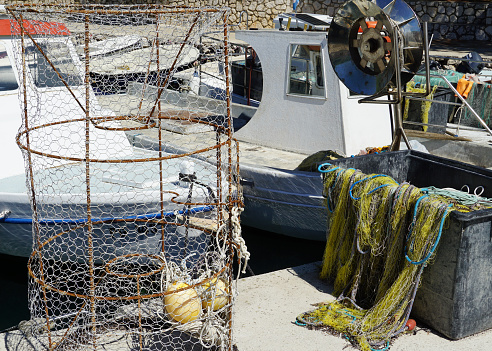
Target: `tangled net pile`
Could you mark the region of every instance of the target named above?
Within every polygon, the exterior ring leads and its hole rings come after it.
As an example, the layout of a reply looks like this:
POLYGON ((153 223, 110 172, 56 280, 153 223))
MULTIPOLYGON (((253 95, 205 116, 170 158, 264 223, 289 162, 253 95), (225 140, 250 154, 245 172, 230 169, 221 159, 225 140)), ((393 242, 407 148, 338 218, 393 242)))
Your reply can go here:
POLYGON ((353 168, 345 169, 327 164, 319 166, 324 175, 324 194, 327 198, 327 207, 331 214, 321 274, 322 279, 328 278, 334 281, 334 295, 339 296, 336 301, 320 305, 315 310, 299 315, 297 322, 319 327, 327 327, 343 335, 364 350, 387 349, 391 338, 405 331, 408 319, 423 270, 432 261, 450 211, 469 211, 492 206, 491 201, 458 191, 429 188, 418 188, 408 183, 398 183, 389 176, 378 174, 367 175, 353 168))
POLYGON ((16 140, 23 151, 32 210, 33 250, 29 260, 31 329, 28 333, 48 349, 134 349, 171 350, 232 349, 232 308, 235 296, 234 257, 247 259, 248 255, 238 223, 243 201, 239 185, 238 146, 233 136, 229 96, 229 75, 228 8, 181 8, 156 5, 76 5, 70 6, 44 5, 8 6, 17 67, 21 83, 22 125, 16 140))

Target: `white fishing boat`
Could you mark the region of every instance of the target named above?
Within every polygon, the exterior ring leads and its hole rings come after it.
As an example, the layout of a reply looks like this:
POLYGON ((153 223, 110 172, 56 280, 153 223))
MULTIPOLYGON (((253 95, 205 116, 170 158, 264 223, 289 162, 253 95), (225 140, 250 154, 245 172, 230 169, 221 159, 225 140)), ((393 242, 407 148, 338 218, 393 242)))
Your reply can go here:
MULTIPOLYGON (((33 242, 44 247, 43 254, 50 254, 52 259, 75 260, 83 256, 88 244, 78 234, 77 225, 83 231, 88 222, 95 223, 93 242, 95 257, 102 260, 135 252, 136 248, 149 255, 161 253, 161 246, 180 247, 182 239, 191 245, 204 245, 210 238, 201 231, 192 229, 186 231, 186 238, 178 226, 166 226, 166 232, 177 234, 163 237, 151 222, 155 220, 176 221, 177 216, 197 215, 214 219, 215 207, 206 205, 207 201, 214 202, 217 186, 215 165, 193 158, 181 157, 167 159, 165 163, 167 177, 162 180, 162 159, 166 154, 136 149, 129 142, 118 121, 104 121, 97 125, 91 124, 88 131, 84 125, 84 111, 80 104, 89 92, 89 114, 113 118, 115 113, 100 106, 93 92, 84 86, 84 68, 68 35, 70 31, 62 24, 50 23, 50 36, 38 37, 38 23, 32 26, 26 25, 35 41, 26 39, 24 50, 28 69, 22 70, 20 38, 11 37, 11 21, 4 18, 0 20, 0 99, 2 107, 2 137, 0 141, 5 163, 0 172, 0 253, 26 257, 31 254, 33 242), (37 226, 53 228, 54 237, 40 244, 33 235, 32 205, 28 191, 37 190, 37 226), (62 254, 49 250, 50 245, 63 244, 64 240, 79 240, 78 251, 62 254), (29 116, 36 116, 36 124, 19 130, 23 117, 29 116), (23 115, 21 107, 25 96, 34 92, 37 100, 28 102, 23 115), (87 178, 87 156, 92 160, 110 160, 90 165, 90 179, 87 178), (91 212, 89 219, 87 204, 88 200, 87 185, 90 181, 91 212), (86 132, 90 134, 90 154, 86 155, 86 132), (25 161, 20 148, 29 149, 30 161, 25 161), (134 159, 147 162, 126 162, 134 159), (214 181, 205 179, 211 175, 214 181)), ((169 255, 177 254, 168 250, 169 255)))
MULTIPOLYGON (((241 156, 240 173, 242 179, 245 209, 241 217, 242 224, 268 231, 304 239, 325 240, 326 224, 326 208, 324 204, 321 178, 319 173, 302 171, 296 169, 306 157, 321 150, 335 150, 344 155, 353 155, 368 146, 388 145, 391 141, 391 129, 388 105, 362 105, 357 102, 362 96, 353 95, 339 80, 332 69, 328 55, 326 32, 265 30, 235 31, 235 38, 252 46, 260 59, 263 76, 263 95, 258 108, 236 104, 232 105, 236 137, 240 143, 241 156)), ((211 94, 219 85, 209 87, 210 79, 204 79, 200 85, 202 98, 191 92, 186 97, 197 100, 196 104, 211 104, 211 94)), ((156 148, 152 135, 141 133, 131 133, 130 139, 137 145, 150 148, 156 148)), ((186 145, 175 145, 176 149, 186 152, 186 145)), ((143 90, 135 87, 135 93, 143 90)), ((195 83, 200 77, 195 76, 195 83)))
POLYGON ((93 87, 104 93, 110 93, 125 92, 127 88, 127 82, 131 81, 146 82, 149 84, 157 84, 159 79, 164 80, 167 75, 172 71, 177 71, 188 68, 199 58, 200 53, 198 49, 192 45, 170 44, 162 44, 158 46, 151 46, 128 51, 114 53, 110 55, 100 55, 90 60, 89 68, 93 82, 93 87))
MULTIPOLYGON (((262 82, 261 100, 259 107, 231 104, 236 139, 240 140, 241 158, 240 172, 242 180, 245 206, 241 219, 244 225, 294 237, 316 240, 325 240, 327 212, 324 202, 321 178, 315 167, 308 172, 305 165, 299 167, 303 161, 311 155, 319 153, 311 158, 313 164, 320 161, 330 150, 347 157, 364 153, 366 148, 381 147, 391 144, 393 139, 391 109, 388 105, 360 103, 359 101, 374 93, 382 74, 369 74, 351 79, 362 85, 359 91, 364 91, 364 83, 368 87, 366 95, 355 94, 339 79, 340 71, 350 78, 349 66, 351 58, 343 48, 331 55, 326 30, 332 17, 299 16, 299 21, 294 22, 292 15, 285 15, 282 21, 276 21, 276 30, 236 30, 231 43, 252 48, 261 62, 262 82), (333 61, 338 55, 341 62, 346 62, 345 67, 336 64, 339 71, 335 74, 333 61), (313 28, 314 30, 288 30, 289 21, 300 28, 313 28), (316 30, 317 26, 323 26, 321 30, 316 30)), ((396 20, 405 36, 407 65, 404 70, 411 76, 420 68, 423 53, 419 22, 412 10, 401 0, 394 7, 386 10, 389 17, 396 20)), ((181 75, 190 81, 190 93, 185 93, 189 99, 196 99, 196 104, 206 104, 218 94, 217 90, 225 90, 225 82, 213 81, 209 73, 219 69, 209 63, 203 69, 204 75, 198 68, 181 75)), ((461 161, 471 156, 475 147, 487 151, 487 147, 464 142, 448 140, 446 150, 443 155, 442 141, 430 149, 436 154, 461 161)), ((247 81, 253 67, 244 61, 232 61, 232 71, 242 65, 245 76, 232 76, 233 102, 237 91, 248 90, 248 83, 240 86, 243 81, 247 81)), ((130 137, 135 144, 150 148, 156 147, 151 134, 133 133, 130 137)), ((418 141, 430 146, 435 143, 427 143, 419 137, 411 137, 410 144, 419 146, 418 141)), ((175 150, 186 152, 186 146, 175 145, 175 150)), ((138 93, 142 88, 134 88, 138 93)), ((382 7, 387 5, 382 1, 382 7)))
MULTIPOLYGON (((129 51, 141 48, 143 40, 140 36, 134 35, 126 35, 111 38, 99 39, 93 38, 89 43, 89 57, 92 58, 99 56, 105 56, 129 51)), ((80 44, 75 47, 79 56, 82 60, 85 59, 84 44, 80 44)), ((85 38, 80 38, 81 41, 85 38)))

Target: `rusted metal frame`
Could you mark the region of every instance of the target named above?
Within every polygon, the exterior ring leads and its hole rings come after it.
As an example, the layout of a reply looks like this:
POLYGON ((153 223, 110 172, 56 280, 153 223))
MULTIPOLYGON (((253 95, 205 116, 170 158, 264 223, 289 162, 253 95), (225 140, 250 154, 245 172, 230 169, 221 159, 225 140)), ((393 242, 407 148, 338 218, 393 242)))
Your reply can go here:
POLYGON ((112 131, 133 131, 151 129, 156 127, 156 123, 147 123, 148 119, 146 116, 145 119, 141 117, 134 118, 133 116, 117 116, 113 117, 94 117, 91 119, 94 123, 95 127, 101 130, 112 131), (146 124, 136 127, 114 127, 102 126, 98 124, 102 118, 102 122, 115 121, 126 121, 131 120, 136 121, 140 121, 146 124))
POLYGON ((91 123, 90 116, 90 91, 89 62, 89 33, 89 17, 86 13, 84 20, 85 32, 84 52, 85 56, 85 93, 86 97, 85 102, 85 165, 87 208, 87 239, 89 262, 90 298, 90 310, 92 326, 92 332, 94 336, 92 340, 94 349, 96 349, 96 315, 95 306, 96 302, 95 297, 95 275, 94 249, 92 237, 93 231, 91 205, 91 191, 90 168, 90 127, 91 123))
POLYGON ((228 170, 229 194, 229 199, 232 199, 232 137, 232 133, 233 123, 231 113, 230 89, 229 72, 229 60, 228 58, 229 52, 228 48, 229 44, 228 38, 227 11, 225 11, 224 14, 224 61, 226 80, 226 118, 228 126, 227 131, 227 142, 226 140, 228 155, 228 170))
MULTIPOLYGON (((214 149, 219 148, 227 142, 225 142, 218 144, 214 145, 207 148, 197 150, 186 153, 180 154, 170 154, 167 156, 149 158, 137 159, 94 159, 88 158, 89 162, 94 163, 130 163, 145 162, 165 160, 184 157, 206 152, 214 149)), ((16 140, 17 143, 20 148, 30 152, 30 153, 55 159, 71 161, 77 162, 81 162, 86 161, 86 159, 71 157, 62 156, 50 154, 34 150, 29 147, 24 145, 20 142, 20 138, 23 134, 27 134, 28 131, 22 131, 17 135, 16 140)), ((39 128, 34 128, 30 130, 38 129, 39 128)))
POLYGON ((173 62, 163 83, 163 84, 159 85, 158 89, 158 93, 156 98, 156 102, 154 104, 150 113, 150 116, 152 116, 155 110, 157 104, 164 90, 164 88, 167 84, 170 77, 171 73, 174 69, 180 56, 183 49, 189 39, 190 36, 194 28, 197 23, 201 13, 199 11, 193 22, 184 40, 179 49, 173 62))
POLYGON ((235 198, 233 202, 237 204, 240 207, 244 207, 244 203, 242 201, 242 192, 240 188, 240 165, 239 167, 240 151, 239 142, 236 138, 232 137, 233 142, 234 141, 236 152, 236 175, 237 179, 236 179, 235 183, 238 187, 237 188, 238 195, 236 199, 235 198))
MULTIPOLYGON (((81 122, 85 121, 85 117, 81 118, 60 121, 52 122, 36 126, 32 128, 27 129, 28 131, 32 131, 46 127, 49 127, 66 123, 81 122)), ((129 131, 149 129, 154 127, 157 125, 155 124, 138 127, 121 127, 117 128, 107 127, 99 127, 100 129, 112 131, 129 131)), ((198 123, 207 125, 212 126, 221 130, 226 130, 226 128, 215 123, 209 121, 205 121, 198 118, 189 118, 189 120, 198 123)), ((117 121, 126 121, 132 117, 126 116, 116 116, 110 120, 117 121)), ((108 121, 107 117, 92 117, 91 120, 96 122, 96 127, 100 120, 108 121)), ((171 120, 183 120, 179 117, 166 116, 162 118, 162 114, 161 117, 156 117, 171 120)))
POLYGON ((131 254, 127 254, 120 256, 114 258, 107 262, 105 266, 105 269, 108 274, 118 277, 127 278, 131 278, 146 277, 157 274, 163 271, 165 267, 165 261, 161 257, 157 255, 147 254, 142 254, 135 253, 131 254), (155 259, 162 263, 160 268, 146 273, 138 274, 129 274, 117 273, 110 271, 109 267, 112 263, 122 258, 129 258, 131 257, 147 257, 155 259))
MULTIPOLYGON (((62 338, 54 345, 55 349, 65 338, 78 317, 83 311, 87 303, 87 296, 85 295, 72 293, 58 289, 41 282, 34 274, 31 268, 32 260, 36 253, 37 252, 33 252, 28 263, 28 273, 34 280, 44 288, 61 294, 83 299, 86 301, 84 303, 80 308, 73 319, 62 338)), ((109 266, 114 260, 121 258, 126 258, 136 256, 141 256, 138 254, 128 254, 113 259, 106 263, 106 267, 96 284, 97 287, 106 275, 105 272, 111 275, 120 276, 118 277, 134 278, 138 276, 136 275, 128 275, 115 273, 110 271, 109 266)), ((228 266, 224 267, 218 272, 212 276, 190 287, 192 288, 204 284, 216 278, 223 273, 228 266)), ((136 299, 131 297, 126 298, 122 297, 118 298, 102 297, 96 297, 97 300, 118 300, 122 301, 131 300, 136 299)), ((163 292, 157 294, 141 295, 140 298, 145 299, 153 298, 165 296, 168 292, 162 293, 163 292)), ((139 275, 139 277, 149 276, 161 272, 165 267, 163 264, 160 269, 139 275)), ((62 232, 51 238, 46 242, 41 245, 42 247, 50 241, 55 239, 71 231, 69 229, 68 231, 62 232)), ((145 255, 154 258, 164 263, 159 255, 145 255)), ((74 227, 74 229, 81 229, 84 225, 74 227)), ((179 292, 188 288, 183 288, 178 290, 179 292)), ((175 224, 174 222, 169 224, 175 224)))
MULTIPOLYGON (((160 54, 159 25, 160 17, 157 13, 156 18, 156 39, 155 37, 157 59, 156 63, 157 67, 158 86, 160 86, 161 75, 160 70, 160 54)), ((164 195, 163 172, 163 163, 161 159, 159 162, 159 175, 160 203, 160 207, 161 219, 164 215, 164 195)), ((159 158, 162 158, 162 128, 160 115, 161 111, 161 103, 159 98, 158 100, 158 119, 157 123, 158 133, 158 154, 159 158)), ((160 227, 161 241, 161 253, 164 254, 165 252, 165 225, 161 223, 160 227)), ((149 122, 152 115, 150 112, 149 117, 149 122)), ((150 61, 149 63, 149 72, 150 70, 150 61)))
MULTIPOLYGON (((234 251, 232 245, 232 233, 233 229, 232 218, 233 214, 232 211, 234 206, 231 202, 232 198, 232 186, 233 182, 232 175, 232 130, 233 126, 231 114, 230 93, 229 68, 229 53, 228 26, 227 22, 228 18, 228 12, 224 10, 223 17, 223 34, 224 56, 224 61, 226 81, 226 103, 227 139, 228 175, 228 202, 227 209, 229 218, 227 220, 228 236, 227 234, 228 251, 229 255, 227 261, 230 265, 232 262, 232 256, 234 251)), ((232 332, 232 292, 229 290, 228 299, 229 306, 227 311, 228 317, 227 321, 228 329, 228 350, 233 351, 232 332)), ((229 272, 228 277, 228 286, 232 288, 233 281, 232 276, 232 272, 229 272)), ((218 178, 221 180, 222 176, 218 178)))
MULTIPOLYGON (((41 246, 40 232, 37 213, 37 207, 34 183, 33 167, 31 154, 27 153, 28 161, 28 167, 31 196, 31 201, 33 209, 33 220, 35 240, 38 248, 36 251, 38 254, 39 265, 41 280, 39 284, 41 287, 45 313, 46 327, 48 334, 48 342, 51 347, 52 342, 49 312, 48 308, 47 295, 45 285, 44 268, 42 255, 40 250, 41 246)), ((28 102, 27 89, 27 85, 25 51, 24 29, 21 25, 21 45, 22 67, 23 95, 24 102, 23 105, 24 125, 27 130, 29 124, 28 111, 27 106, 28 102)), ((30 146, 30 137, 28 132, 26 132, 26 145, 30 146)), ((16 136, 19 137, 20 133, 16 136)), ((22 14, 21 19, 22 21, 22 14)))
MULTIPOLYGON (((147 123, 142 117, 138 118, 134 118, 131 116, 116 116, 114 117, 93 117, 91 118, 96 128, 103 130, 116 131, 130 131, 150 129, 156 127, 158 123, 147 123), (113 127, 99 126, 100 120, 103 122, 112 121, 127 121, 130 119, 134 121, 139 120, 146 124, 142 126, 134 127, 113 127)), ((194 123, 198 123, 212 126, 222 130, 226 130, 226 128, 215 123, 197 118, 191 117, 186 120, 193 121, 194 123)), ((156 118, 171 120, 181 120, 184 118, 170 116, 168 115, 163 115, 161 110, 161 112, 156 118)), ((79 121, 79 120, 73 118, 70 122, 79 121)), ((149 117, 144 118, 149 121, 149 117)))
MULTIPOLYGON (((209 205, 213 205, 218 207, 220 206, 221 207, 226 205, 226 203, 221 201, 213 202, 191 202, 175 201, 175 198, 173 198, 169 200, 175 204, 186 206, 196 206, 209 205)), ((174 223, 176 222, 172 222, 170 223, 174 223)))
POLYGON ((139 346, 141 351, 143 351, 143 337, 142 318, 141 303, 142 297, 141 299, 140 288, 140 281, 139 276, 136 277, 137 295, 138 317, 139 338, 139 346))
MULTIPOLYGON (((222 203, 223 196, 222 193, 222 153, 221 146, 225 146, 227 144, 227 140, 224 142, 221 141, 221 133, 224 129, 223 127, 221 128, 216 128, 215 132, 216 136, 216 146, 218 146, 216 149, 217 174, 217 196, 218 202, 222 203)), ((222 206, 219 206, 217 212, 218 217, 217 219, 219 227, 222 225, 224 218, 223 220, 222 206)), ((223 35, 227 34, 224 27, 223 31, 223 35)), ((222 39, 220 43, 224 44, 224 39, 222 39)), ((224 21, 224 16, 223 19, 224 21)))
MULTIPOLYGON (((63 342, 66 338, 68 333, 80 314, 86 306, 86 300, 84 303, 76 314, 66 331, 59 342, 53 346, 55 348, 63 342)), ((229 266, 225 267, 214 275, 188 288, 196 288, 196 286, 205 284, 213 279, 217 279, 219 275, 223 273, 227 267, 229 266)), ((107 263, 105 271, 110 274, 123 277, 128 276, 129 278, 136 277, 136 275, 128 275, 118 274, 111 272, 108 267, 112 262, 118 258, 115 258, 107 263)), ((139 277, 148 276, 153 274, 157 274, 165 268, 163 264, 160 270, 158 270, 139 275, 139 277)), ((48 286, 51 290, 56 291, 62 294, 77 297, 82 297, 53 288, 48 286)), ((28 264, 29 273, 34 280, 38 280, 37 279, 30 268, 31 257, 28 264)), ((164 263, 160 257, 155 255, 147 255, 158 260, 164 263)), ((127 257, 138 256, 138 254, 127 254, 129 255, 120 256, 125 258, 127 257)), ((98 285, 103 279, 105 275, 101 275, 96 285, 98 285)), ((153 298, 157 296, 145 296, 141 296, 140 295, 141 299, 146 298, 153 298)), ((161 292, 160 297, 167 294, 161 292)), ((187 289, 186 287, 177 291, 181 291, 187 289)))
MULTIPOLYGON (((216 136, 216 157, 217 167, 216 171, 217 179, 217 198, 218 203, 222 204, 222 188, 221 190, 222 182, 221 180, 222 176, 222 157, 221 146, 226 145, 227 141, 223 142, 221 140, 221 133, 217 130, 215 134, 216 136)), ((220 228, 223 221, 222 206, 217 208, 217 220, 220 228)))
MULTIPOLYGON (((37 42, 29 32, 25 32, 36 47, 46 60, 57 75, 68 90, 69 92, 75 100, 84 113, 85 113, 85 111, 84 107, 77 97, 76 96, 68 84, 63 78, 59 72, 51 61, 46 54, 41 48, 39 44, 37 42)), ((10 12, 21 28, 21 32, 24 28, 23 21, 19 21, 19 20, 11 10, 10 12)))
MULTIPOLYGON (((130 9, 117 11, 119 10, 92 9, 85 9, 84 6, 72 5, 73 6, 68 5, 69 8, 64 10, 64 13, 93 14, 129 14, 127 15, 140 14, 148 15, 157 14, 169 14, 192 13, 208 12, 212 13, 222 11, 214 8, 197 8, 181 6, 180 8, 171 6, 167 7, 162 5, 147 5, 144 7, 154 7, 154 9, 146 10, 130 9)), ((52 4, 40 4, 33 7, 32 4, 20 4, 16 5, 11 5, 7 7, 19 12, 38 13, 45 13, 49 9, 53 8, 60 9, 60 5, 52 4)))
MULTIPOLYGON (((103 130, 116 131, 131 131, 149 129, 155 127, 155 123, 150 125, 146 125, 141 127, 117 127, 119 128, 111 127, 103 127, 99 126, 98 128, 103 130)), ((42 128, 47 127, 68 123, 79 122, 85 121, 85 117, 81 117, 83 118, 78 118, 74 119, 52 122, 40 125, 28 129, 31 131, 42 128)), ((117 116, 110 119, 113 121, 126 121, 132 117, 130 116, 117 116)), ((90 119, 96 123, 107 121, 108 121, 108 117, 93 117, 90 119)), ((209 124, 213 124, 205 121, 197 120, 198 123, 209 124)))
MULTIPOLYGON (((171 197, 170 201, 176 204, 181 205, 193 205, 197 206, 204 205, 214 205, 218 207, 221 207, 226 205, 225 203, 220 200, 220 198, 217 199, 217 202, 188 202, 176 201, 175 199, 181 196, 177 193, 173 191, 167 191, 167 193, 176 195, 172 199, 171 197)), ((178 225, 177 223, 174 224, 178 225)))
MULTIPOLYGON (((199 286, 207 282, 212 281, 217 278, 227 269, 231 269, 231 262, 228 262, 225 266, 221 268, 218 272, 200 282, 178 289, 170 291, 156 293, 152 294, 132 296, 94 296, 95 299, 99 301, 131 301, 141 299, 148 299, 157 298, 178 292, 182 291, 199 286)), ((87 300, 91 296, 62 290, 54 287, 43 282, 43 287, 48 290, 59 293, 63 295, 82 299, 87 300)), ((40 278, 36 277, 28 264, 28 272, 31 278, 37 283, 41 285, 40 278)), ((103 277, 102 276, 97 283, 101 282, 103 277)), ((131 255, 124 255, 120 257, 127 257, 131 255)), ((105 272, 105 276, 107 275, 105 272)))

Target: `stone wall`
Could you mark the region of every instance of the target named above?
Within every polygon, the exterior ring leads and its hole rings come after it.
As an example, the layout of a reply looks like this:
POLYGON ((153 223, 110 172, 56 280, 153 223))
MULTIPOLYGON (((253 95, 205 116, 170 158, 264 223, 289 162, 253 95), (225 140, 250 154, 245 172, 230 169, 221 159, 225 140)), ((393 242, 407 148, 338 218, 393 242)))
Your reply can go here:
MULTIPOLYGON (((254 28, 273 28, 273 20, 279 13, 292 12, 292 0, 57 0, 58 4, 88 3, 111 4, 117 3, 122 4, 143 4, 147 3, 194 7, 211 6, 227 6, 231 9, 229 21, 232 24, 239 24, 240 20, 240 14, 244 12, 242 16, 240 29, 246 29, 246 18, 248 18, 248 26, 254 28)), ((17 3, 46 3, 50 4, 54 2, 53 0, 0 0, 0 4, 17 3)))
MULTIPOLYGON (((435 39, 468 40, 492 40, 492 3, 488 1, 407 1, 407 4, 413 8, 420 20, 429 22, 429 33, 435 39)), ((344 0, 301 0, 299 7, 299 11, 306 12, 334 15, 339 7, 346 1, 344 0)))
MULTIPOLYGON (((429 22, 429 34, 433 34, 434 39, 469 40, 492 40, 492 3, 488 1, 418 1, 408 0, 407 2, 414 10, 421 20, 429 22)), ((197 7, 206 6, 226 6, 231 7, 230 24, 238 24, 240 20, 240 14, 243 12, 241 29, 245 28, 247 12, 249 27, 258 28, 273 28, 273 20, 278 13, 291 12, 293 0, 59 0, 58 3, 99 3, 108 4, 117 3, 136 4, 147 3, 197 7)), ((347 0, 300 0, 298 7, 298 12, 326 14, 333 16, 337 10, 347 0)), ((0 0, 1 3, 28 2, 23 0, 0 0)), ((42 2, 52 3, 52 0, 29 0, 33 3, 42 2)))
POLYGON ((429 21, 429 34, 433 34, 435 39, 470 40, 491 40, 492 36, 492 4, 487 2, 456 2, 436 1, 424 3, 417 1, 408 1, 409 5, 412 6, 416 13, 422 21, 429 21))
POLYGON ((284 13, 292 10, 291 0, 222 0, 168 0, 167 3, 180 6, 187 6, 196 7, 208 5, 215 6, 226 6, 230 7, 231 11, 229 20, 231 24, 238 24, 240 20, 240 14, 244 11, 241 22, 242 23, 241 28, 245 30, 246 18, 246 12, 247 14, 249 27, 260 28, 273 28, 273 19, 280 13, 284 13))

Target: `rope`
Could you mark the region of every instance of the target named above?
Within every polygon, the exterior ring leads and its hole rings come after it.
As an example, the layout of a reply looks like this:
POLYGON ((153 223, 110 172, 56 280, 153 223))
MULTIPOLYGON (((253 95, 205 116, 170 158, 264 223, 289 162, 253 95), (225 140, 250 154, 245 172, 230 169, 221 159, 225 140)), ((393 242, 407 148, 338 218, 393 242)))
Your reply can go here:
POLYGON ((241 234, 240 213, 245 209, 241 207, 234 207, 231 212, 232 216, 231 219, 233 227, 232 230, 232 240, 236 245, 239 251, 237 251, 239 259, 243 261, 243 267, 241 271, 241 266, 239 269, 243 274, 246 273, 246 267, 248 267, 248 263, 250 258, 250 254, 247 248, 246 243, 244 239, 241 234))
MULTIPOLYGON (((226 345, 228 341, 227 336, 227 326, 223 325, 223 318, 220 314, 231 305, 227 304, 214 311, 214 303, 211 303, 206 310, 200 319, 183 324, 174 321, 168 317, 165 319, 174 326, 193 335, 198 336, 198 339, 202 346, 207 349, 214 346, 226 345)), ((208 265, 208 260, 205 256, 203 260, 205 267, 198 277, 190 277, 187 267, 186 261, 197 254, 192 253, 182 259, 180 263, 167 260, 163 252, 160 257, 164 261, 165 269, 161 275, 161 291, 167 291, 174 282, 181 281, 191 286, 193 286, 198 296, 204 296, 206 288, 200 283, 211 277, 215 274, 215 270, 208 265)), ((244 240, 241 236, 241 230, 239 218, 239 214, 244 209, 237 207, 233 207, 231 211, 232 233, 232 241, 235 245, 239 258, 244 261, 244 273, 250 256, 244 240)), ((228 257, 227 253, 228 247, 227 240, 223 240, 221 233, 226 227, 226 222, 220 226, 215 234, 218 254, 220 260, 224 260, 228 257)), ((210 283, 209 289, 211 292, 210 300, 215 301, 218 294, 215 288, 210 288, 214 284, 210 283)), ((228 289, 234 299, 237 289, 229 285, 228 289)), ((161 318, 165 318, 164 314, 161 318)))
MULTIPOLYGON (((405 252, 405 257, 410 264, 419 265, 425 263, 426 263, 433 254, 440 240, 441 235, 442 233, 443 225, 449 210, 449 209, 454 205, 451 204, 447 205, 446 210, 440 221, 439 230, 438 235, 432 247, 429 251, 427 255, 421 260, 419 261, 414 261, 410 259, 407 252, 405 252)), ((414 224, 417 216, 418 202, 415 207, 414 216, 414 218, 412 222, 414 224)), ((428 197, 428 195, 423 195, 419 200, 419 201, 424 198, 428 197)), ((413 225, 412 228, 413 230, 413 225)))
POLYGON ((492 199, 479 196, 483 194, 484 190, 483 186, 480 186, 475 189, 473 194, 469 193, 470 189, 469 189, 468 185, 464 185, 461 189, 467 189, 467 192, 451 188, 444 188, 442 189, 431 186, 426 188, 422 188, 423 192, 430 195, 437 195, 452 199, 464 206, 470 207, 483 206, 492 207, 492 199))
POLYGON ((400 183, 385 174, 365 174, 352 168, 346 169, 325 162, 317 168, 323 175, 324 187, 323 191, 330 216, 327 239, 320 278, 333 280, 334 294, 339 296, 336 301, 321 305, 314 310, 299 315, 296 320, 309 326, 328 327, 343 335, 366 351, 387 349, 390 339, 402 333, 410 314, 423 270, 435 256, 446 221, 451 211, 467 212, 479 208, 492 207, 492 201, 477 197, 483 193, 483 188, 477 187, 473 195, 460 191, 458 196, 448 190, 431 187, 420 189, 406 182, 400 183), (466 202, 463 197, 474 200, 466 202))

